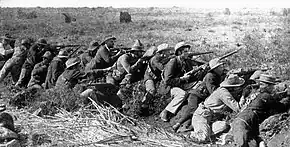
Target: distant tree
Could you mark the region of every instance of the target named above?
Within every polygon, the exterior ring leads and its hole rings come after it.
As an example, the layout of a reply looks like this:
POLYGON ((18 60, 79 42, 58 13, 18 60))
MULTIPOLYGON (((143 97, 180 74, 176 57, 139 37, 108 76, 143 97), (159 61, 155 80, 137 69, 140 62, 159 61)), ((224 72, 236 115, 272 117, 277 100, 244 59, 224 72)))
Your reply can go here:
POLYGON ((127 23, 132 22, 131 17, 131 15, 127 12, 120 12, 120 23, 127 23))

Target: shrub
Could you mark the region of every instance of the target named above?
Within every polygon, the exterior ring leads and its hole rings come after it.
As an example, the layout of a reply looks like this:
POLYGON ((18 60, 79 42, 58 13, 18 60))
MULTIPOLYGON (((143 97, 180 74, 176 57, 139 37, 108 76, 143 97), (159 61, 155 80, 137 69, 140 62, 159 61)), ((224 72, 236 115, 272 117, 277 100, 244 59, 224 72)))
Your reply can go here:
POLYGON ((225 8, 224 14, 227 15, 231 15, 231 13, 229 8, 225 8))

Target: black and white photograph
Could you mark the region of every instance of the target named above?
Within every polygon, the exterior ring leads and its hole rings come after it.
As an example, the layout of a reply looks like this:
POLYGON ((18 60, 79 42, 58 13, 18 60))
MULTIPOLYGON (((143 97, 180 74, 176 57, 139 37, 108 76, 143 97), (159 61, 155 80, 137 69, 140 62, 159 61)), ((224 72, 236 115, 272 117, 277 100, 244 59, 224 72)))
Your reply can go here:
POLYGON ((0 146, 9 147, 181 147, 290 147, 290 2, 283 0, 169 0, 147 0, 143 1, 131 0, 0 0, 0 146))

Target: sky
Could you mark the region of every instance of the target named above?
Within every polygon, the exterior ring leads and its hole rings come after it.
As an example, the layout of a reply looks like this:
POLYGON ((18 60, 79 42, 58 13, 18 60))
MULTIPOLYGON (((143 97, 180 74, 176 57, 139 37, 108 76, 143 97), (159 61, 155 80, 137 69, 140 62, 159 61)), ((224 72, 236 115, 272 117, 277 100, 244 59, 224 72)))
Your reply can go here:
POLYGON ((109 7, 111 6, 116 8, 127 7, 171 7, 175 6, 180 7, 203 8, 227 8, 225 7, 234 8, 239 8, 248 7, 255 8, 253 7, 266 8, 285 8, 290 7, 290 0, 0 0, 0 7, 38 7, 36 6, 45 7, 109 7))

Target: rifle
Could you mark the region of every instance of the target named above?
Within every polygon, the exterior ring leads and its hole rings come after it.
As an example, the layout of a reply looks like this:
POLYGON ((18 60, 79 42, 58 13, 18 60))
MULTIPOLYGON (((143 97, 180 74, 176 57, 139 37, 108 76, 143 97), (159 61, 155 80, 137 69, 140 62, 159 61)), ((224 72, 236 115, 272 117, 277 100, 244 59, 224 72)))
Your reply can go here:
POLYGON ((69 55, 68 58, 69 58, 77 51, 82 47, 82 45, 78 45, 80 46, 76 46, 78 47, 72 51, 69 55))
POLYGON ((221 60, 222 60, 236 53, 240 50, 241 50, 241 48, 236 50, 235 50, 220 57, 218 57, 220 61, 221 60))
POLYGON ((126 52, 130 51, 131 49, 132 48, 124 47, 119 47, 111 49, 112 52, 117 52, 121 50, 125 51, 126 52))
POLYGON ((57 48, 57 47, 60 48, 70 47, 74 47, 85 46, 83 45, 52 45, 52 47, 57 48))
MULTIPOLYGON (((212 51, 208 51, 206 52, 190 52, 186 53, 190 56, 189 57, 197 56, 201 55, 215 53, 212 51)), ((171 53, 170 56, 175 56, 175 53, 171 53)))
POLYGON ((197 56, 201 55, 215 53, 212 51, 208 51, 206 52, 189 52, 189 57, 197 56))

